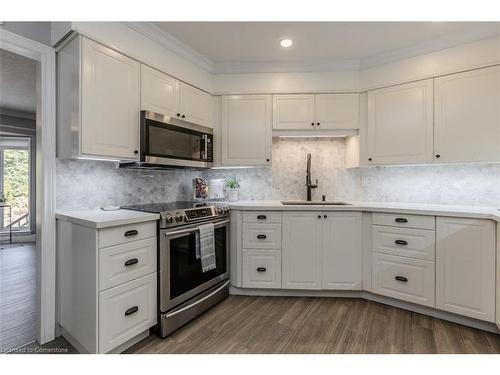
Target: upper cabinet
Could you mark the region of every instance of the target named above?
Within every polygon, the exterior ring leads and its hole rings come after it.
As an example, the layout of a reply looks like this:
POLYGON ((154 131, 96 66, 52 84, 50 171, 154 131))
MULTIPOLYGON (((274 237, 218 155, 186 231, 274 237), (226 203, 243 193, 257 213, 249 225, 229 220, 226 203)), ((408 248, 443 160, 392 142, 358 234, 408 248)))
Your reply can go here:
POLYGON ((433 157, 433 79, 421 81, 368 91, 367 134, 366 144, 367 150, 367 165, 400 164, 415 164, 432 163, 433 157))
POLYGON ((435 78, 435 85, 435 161, 440 163, 453 162, 473 162, 500 161, 500 67, 496 66, 435 78))
POLYGON ((94 156, 117 159, 134 159, 138 158, 140 99, 139 95, 140 73, 140 63, 88 39, 78 36, 62 49, 58 54, 58 157, 94 156))
POLYGON ((273 129, 278 130, 351 130, 359 128, 359 94, 297 94, 273 95, 273 129))
POLYGON ((315 128, 315 118, 314 95, 306 94, 291 94, 289 95, 273 95, 273 129, 286 130, 307 130, 315 128))
POLYGON ((203 91, 147 66, 142 64, 141 71, 141 109, 148 110, 184 120, 196 124, 212 127, 212 99, 211 95, 203 91))
POLYGON ((212 100, 211 95, 201 90, 187 84, 181 82, 180 87, 180 111, 182 119, 197 124, 205 126, 211 126, 212 110, 212 100))
POLYGON ((155 112, 174 117, 179 113, 180 81, 150 67, 145 65, 141 65, 141 109, 155 112))
POLYGON ((221 144, 221 163, 224 165, 270 165, 271 159, 271 146, 272 136, 271 132, 272 120, 272 111, 271 113, 272 102, 271 95, 231 95, 222 97, 221 144))

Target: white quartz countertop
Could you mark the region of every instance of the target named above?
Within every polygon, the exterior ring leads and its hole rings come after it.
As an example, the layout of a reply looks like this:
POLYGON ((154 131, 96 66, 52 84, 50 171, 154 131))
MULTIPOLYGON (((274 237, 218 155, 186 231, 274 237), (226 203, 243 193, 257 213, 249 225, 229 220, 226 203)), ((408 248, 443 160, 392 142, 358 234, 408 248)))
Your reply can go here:
POLYGON ((151 213, 135 211, 123 209, 112 211, 106 211, 99 209, 94 209, 92 210, 83 210, 77 211, 57 212, 56 215, 57 219, 71 222, 85 226, 98 229, 116 226, 159 220, 159 215, 151 213))
POLYGON ((236 202, 227 202, 230 208, 236 210, 255 210, 306 211, 315 211, 319 210, 326 211, 357 211, 380 212, 388 212, 444 216, 485 219, 491 219, 500 222, 500 210, 496 207, 466 206, 426 204, 399 203, 393 202, 368 202, 346 201, 350 205, 343 205, 339 206, 333 205, 284 205, 279 201, 240 201, 236 202))

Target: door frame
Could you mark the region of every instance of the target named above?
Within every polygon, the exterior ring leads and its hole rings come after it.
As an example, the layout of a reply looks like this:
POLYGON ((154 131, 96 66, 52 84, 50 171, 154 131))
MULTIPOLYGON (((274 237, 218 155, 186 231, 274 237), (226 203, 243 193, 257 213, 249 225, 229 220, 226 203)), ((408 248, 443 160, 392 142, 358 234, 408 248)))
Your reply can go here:
POLYGON ((2 29, 0 29, 0 48, 32 59, 37 61, 37 76, 36 157, 36 216, 37 280, 37 338, 40 345, 55 339, 56 315, 56 248, 55 193, 56 157, 56 67, 55 50, 51 47, 2 29))

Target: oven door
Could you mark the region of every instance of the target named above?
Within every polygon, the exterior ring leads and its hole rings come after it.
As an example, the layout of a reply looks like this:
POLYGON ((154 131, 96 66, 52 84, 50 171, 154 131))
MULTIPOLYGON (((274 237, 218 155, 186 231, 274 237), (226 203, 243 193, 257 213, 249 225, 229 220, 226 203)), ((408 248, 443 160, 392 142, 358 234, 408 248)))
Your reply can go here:
POLYGON ((160 239, 159 260, 160 264, 159 277, 159 301, 161 314, 166 312, 183 302, 199 294, 229 277, 228 263, 229 251, 229 218, 214 222, 214 227, 216 262, 216 268, 203 273, 200 259, 196 259, 195 248, 195 234, 198 229, 197 225, 187 227, 167 229, 160 232, 160 239))
POLYGON ((209 128, 166 116, 147 111, 141 111, 141 162, 148 164, 152 164, 169 166, 207 168, 213 166, 213 130, 209 128))

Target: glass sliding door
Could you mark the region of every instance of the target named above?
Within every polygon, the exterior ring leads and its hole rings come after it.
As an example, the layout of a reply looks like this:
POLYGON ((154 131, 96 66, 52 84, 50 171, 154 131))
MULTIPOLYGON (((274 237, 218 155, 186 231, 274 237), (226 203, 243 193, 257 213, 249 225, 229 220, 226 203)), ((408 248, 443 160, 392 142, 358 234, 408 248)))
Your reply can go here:
POLYGON ((10 217, 8 209, 0 209, 0 231, 4 232, 9 230, 9 226, 12 226, 12 231, 30 231, 31 193, 31 172, 30 137, 12 136, 0 135, 0 197, 3 202, 0 205, 5 204, 12 207, 12 217, 10 217))

